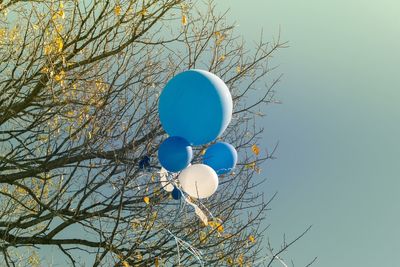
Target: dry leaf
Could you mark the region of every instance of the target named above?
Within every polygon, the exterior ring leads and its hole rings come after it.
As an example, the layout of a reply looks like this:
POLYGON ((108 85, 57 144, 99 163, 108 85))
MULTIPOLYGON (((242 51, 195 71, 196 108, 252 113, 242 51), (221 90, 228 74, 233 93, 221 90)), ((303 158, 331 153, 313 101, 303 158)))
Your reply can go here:
POLYGON ((256 163, 254 162, 250 163, 249 163, 245 165, 246 168, 251 169, 255 169, 256 165, 256 163))
POLYGON ((260 152, 260 148, 255 144, 251 147, 253 152, 253 153, 258 156, 260 152))
POLYGON ((56 81, 60 81, 64 79, 65 75, 65 72, 64 71, 60 71, 60 73, 54 76, 54 78, 56 81))
POLYGON ((237 66, 236 68, 236 72, 239 73, 242 71, 241 68, 241 66, 237 66))
POLYGON ((143 8, 140 12, 141 15, 144 16, 148 14, 148 12, 146 8, 143 8))
POLYGON ((187 16, 186 15, 182 15, 182 25, 185 25, 183 26, 187 25, 187 16))
POLYGON ((114 11, 114 12, 118 17, 121 13, 121 7, 122 6, 119 5, 115 6, 114 11))
POLYGON ((218 232, 221 233, 224 231, 224 228, 218 220, 215 220, 211 221, 207 224, 209 224, 211 228, 216 229, 217 229, 218 232))
POLYGON ((199 235, 200 235, 199 238, 200 242, 203 243, 205 242, 207 238, 207 234, 202 231, 201 231, 199 235))
POLYGON ((255 243, 255 237, 252 235, 250 235, 248 239, 249 239, 250 242, 255 243))
POLYGON ((216 37, 216 44, 217 46, 221 45, 222 41, 223 42, 225 38, 225 36, 218 31, 214 33, 216 37))
POLYGON ((240 255, 237 260, 237 262, 239 266, 243 266, 244 262, 244 258, 243 254, 240 254, 240 255))
POLYGON ((58 14, 61 19, 65 19, 65 14, 63 10, 59 10, 58 14))

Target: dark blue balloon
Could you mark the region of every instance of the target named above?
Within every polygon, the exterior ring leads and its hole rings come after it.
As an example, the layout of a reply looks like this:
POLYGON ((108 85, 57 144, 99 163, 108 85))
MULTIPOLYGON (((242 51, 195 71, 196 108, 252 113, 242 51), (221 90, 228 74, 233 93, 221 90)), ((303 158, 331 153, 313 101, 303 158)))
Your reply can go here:
POLYGON ((177 172, 182 170, 187 167, 192 159, 193 154, 192 149, 188 141, 181 137, 173 136, 166 139, 160 146, 158 152, 158 157, 161 164, 165 169, 171 172, 177 172))
POLYGON ((218 142, 208 147, 203 157, 203 163, 209 166, 215 170, 217 174, 224 174, 230 172, 236 165, 238 156, 236 149, 232 145, 225 142, 218 142))
POLYGON ((173 199, 178 200, 182 197, 182 192, 176 187, 175 186, 172 192, 171 192, 173 199))
POLYGON ((159 99, 159 115, 161 123, 165 131, 171 136, 180 136, 184 138, 194 145, 200 145, 208 143, 214 140, 223 133, 230 121, 232 116, 232 98, 229 89, 221 79, 215 75, 206 71, 193 69, 181 73, 172 78, 163 89, 159 99))

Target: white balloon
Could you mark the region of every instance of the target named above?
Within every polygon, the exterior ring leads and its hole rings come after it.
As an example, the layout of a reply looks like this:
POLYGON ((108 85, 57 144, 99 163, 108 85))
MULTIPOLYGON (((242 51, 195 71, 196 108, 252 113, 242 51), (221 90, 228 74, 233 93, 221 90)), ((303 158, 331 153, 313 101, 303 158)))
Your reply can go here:
POLYGON ((218 184, 218 176, 216 172, 210 167, 206 165, 202 164, 194 164, 181 171, 180 176, 179 174, 178 179, 183 190, 192 197, 200 199, 210 197, 217 190, 218 184))
POLYGON ((164 190, 168 192, 172 192, 174 188, 174 187, 171 183, 167 178, 168 174, 168 171, 163 168, 160 168, 162 169, 158 172, 160 176, 160 179, 161 185, 164 190))

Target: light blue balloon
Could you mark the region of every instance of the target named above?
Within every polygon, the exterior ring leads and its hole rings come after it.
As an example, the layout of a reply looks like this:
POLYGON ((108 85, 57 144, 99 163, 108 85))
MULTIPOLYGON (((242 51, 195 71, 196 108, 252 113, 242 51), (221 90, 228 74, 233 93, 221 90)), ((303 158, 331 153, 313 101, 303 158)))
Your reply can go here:
POLYGON ((165 131, 171 136, 180 136, 184 138, 194 145, 200 145, 208 143, 214 140, 221 135, 228 125, 231 119, 233 106, 232 99, 229 89, 221 79, 215 75, 206 71, 193 69, 181 73, 172 78, 167 84, 160 95, 159 102, 159 115, 161 123, 165 131))
POLYGON ((217 174, 224 174, 230 172, 236 165, 238 157, 236 149, 230 144, 225 142, 218 142, 208 147, 203 157, 203 163, 209 166, 215 170, 217 174))
POLYGON ((177 136, 173 136, 168 138, 159 146, 158 153, 158 157, 161 165, 167 170, 171 172, 177 172, 182 170, 187 167, 190 163, 192 159, 193 155, 192 148, 189 142, 183 138, 177 136))

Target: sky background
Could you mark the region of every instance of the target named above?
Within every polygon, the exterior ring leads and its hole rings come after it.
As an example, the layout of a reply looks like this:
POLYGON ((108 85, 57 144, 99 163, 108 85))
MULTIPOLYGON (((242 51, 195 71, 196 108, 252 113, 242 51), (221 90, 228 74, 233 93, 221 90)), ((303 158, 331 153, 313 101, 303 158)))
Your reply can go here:
POLYGON ((238 23, 237 33, 242 34, 249 43, 258 38, 262 28, 266 39, 276 36, 280 26, 282 39, 289 41, 290 48, 282 50, 274 56, 273 63, 280 66, 276 74, 283 73, 284 77, 277 87, 278 97, 284 104, 267 107, 267 116, 262 121, 265 130, 263 147, 267 147, 279 141, 277 159, 264 166, 263 174, 269 178, 263 189, 269 195, 278 190, 278 197, 272 204, 267 223, 271 225, 268 233, 274 246, 279 247, 284 232, 289 240, 312 224, 312 230, 292 248, 286 258, 292 258, 296 266, 305 266, 315 255, 319 258, 314 266, 332 267, 343 266, 399 266, 397 255, 400 249, 400 176, 400 152, 400 79, 398 75, 400 59, 400 2, 396 0, 365 1, 349 0, 324 1, 320 0, 297 1, 293 0, 245 0, 218 0, 217 5, 222 10, 230 8, 230 18, 238 23))

